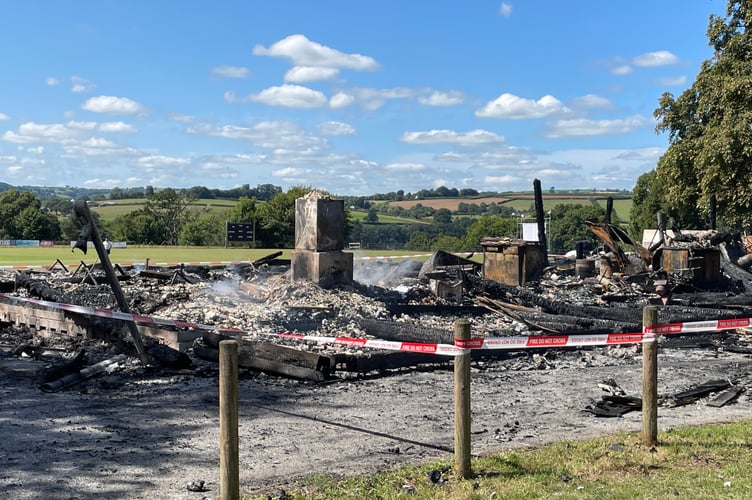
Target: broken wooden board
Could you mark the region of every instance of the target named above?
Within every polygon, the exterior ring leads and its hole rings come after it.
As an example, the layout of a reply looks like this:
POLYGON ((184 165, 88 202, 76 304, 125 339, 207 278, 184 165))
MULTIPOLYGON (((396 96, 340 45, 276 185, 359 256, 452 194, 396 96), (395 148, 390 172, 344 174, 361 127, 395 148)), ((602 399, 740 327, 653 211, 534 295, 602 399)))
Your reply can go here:
POLYGON ((323 380, 329 376, 332 370, 333 363, 329 357, 263 341, 253 341, 235 338, 225 335, 208 332, 203 332, 202 337, 203 342, 206 347, 194 346, 194 353, 206 359, 215 360, 215 354, 207 351, 215 351, 218 360, 219 343, 224 340, 235 340, 239 341, 238 363, 241 367, 261 370, 291 377, 312 380, 323 380))

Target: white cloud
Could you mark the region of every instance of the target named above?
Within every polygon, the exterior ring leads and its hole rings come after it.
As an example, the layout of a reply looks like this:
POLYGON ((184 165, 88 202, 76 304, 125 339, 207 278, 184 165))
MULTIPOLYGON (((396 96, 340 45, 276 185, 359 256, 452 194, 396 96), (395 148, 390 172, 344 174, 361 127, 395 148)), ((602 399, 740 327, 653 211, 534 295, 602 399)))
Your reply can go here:
POLYGON ((211 74, 216 77, 225 78, 231 78, 240 79, 247 78, 250 74, 249 68, 238 66, 221 65, 223 66, 216 66, 211 69, 211 74))
POLYGON ((418 99, 419 103, 428 106, 451 106, 460 104, 464 101, 464 97, 462 93, 457 91, 444 92, 438 91, 434 91, 428 97, 422 96, 418 99))
POLYGON ((499 8, 499 12, 502 16, 507 17, 509 17, 512 13, 512 5, 506 2, 502 2, 499 8))
POLYGON ((640 114, 620 120, 594 120, 580 119, 560 120, 546 126, 544 134, 546 138, 557 138, 579 136, 596 136, 625 134, 646 126, 652 122, 640 114))
POLYGON ((106 122, 99 124, 99 130, 103 132, 122 133, 135 133, 137 129, 130 124, 125 123, 121 121, 116 122, 106 122))
POLYGON ((613 107, 612 102, 606 98, 599 96, 595 94, 589 94, 573 99, 571 103, 572 107, 581 108, 592 108, 609 109, 613 107))
POLYGON ((10 119, 10 118, 7 114, 3 113, 0 113, 0 121, 6 121, 10 119))
POLYGON ((324 67, 333 68, 346 68, 360 71, 364 70, 371 71, 378 69, 378 65, 373 58, 358 54, 347 54, 312 41, 300 34, 294 34, 283 39, 266 48, 260 45, 256 45, 253 50, 253 55, 260 55, 289 58, 297 66, 324 67))
POLYGON ((339 92, 331 97, 329 102, 329 106, 333 109, 340 109, 352 105, 355 100, 355 97, 349 94, 343 92, 339 92))
POLYGON ((486 104, 483 108, 476 110, 475 115, 479 117, 491 118, 514 119, 526 119, 547 117, 554 114, 568 111, 559 100, 550 95, 544 96, 538 100, 525 99, 509 93, 504 93, 496 99, 486 104))
POLYGON ((48 77, 45 81, 46 85, 51 86, 56 86, 60 84, 60 80, 56 78, 52 77, 48 77))
POLYGON ((657 80, 658 85, 665 86, 684 86, 687 82, 687 76, 677 76, 675 77, 669 77, 661 78, 657 80))
POLYGON ((149 155, 138 158, 137 163, 140 166, 146 168, 157 168, 181 166, 189 165, 190 161, 188 158, 174 157, 159 155, 149 155))
POLYGON ((142 106, 137 102, 127 98, 111 96, 99 96, 88 99, 81 108, 92 112, 123 115, 136 115, 143 112, 142 106))
POLYGON ((78 76, 72 76, 71 79, 72 84, 71 91, 75 93, 80 93, 90 91, 94 89, 95 85, 90 82, 86 79, 78 76))
POLYGON ((354 95, 363 108, 369 111, 374 111, 382 107, 387 100, 400 99, 405 99, 413 97, 421 91, 407 87, 394 87, 385 89, 369 88, 358 88, 353 90, 354 95))
POLYGON ((244 98, 238 98, 231 92, 225 92, 225 100, 228 102, 257 102, 272 106, 295 108, 319 108, 327 105, 327 99, 323 93, 303 86, 288 84, 284 84, 280 86, 269 87, 256 94, 249 95, 244 98))
POLYGON ((89 156, 119 154, 124 152, 125 148, 110 140, 99 137, 93 137, 77 142, 74 144, 69 144, 64 146, 64 151, 69 154, 83 154, 89 156))
POLYGON ((356 131, 354 127, 346 123, 334 121, 328 121, 319 125, 318 130, 320 134, 325 135, 333 136, 348 135, 352 135, 356 133, 356 131))
POLYGON ((335 68, 327 67, 296 66, 287 71, 284 77, 285 81, 297 83, 305 83, 307 82, 333 80, 339 73, 339 69, 335 68))
POLYGON ((384 165, 384 169, 388 171, 410 172, 413 171, 420 171, 425 169, 425 165, 418 163, 396 162, 384 165))
POLYGON ((668 51, 654 51, 636 56, 632 61, 635 66, 646 67, 656 67, 676 64, 680 60, 674 54, 668 51))
POLYGON ((231 125, 227 125, 220 127, 215 127, 208 125, 197 125, 186 130, 190 134, 203 134, 237 140, 246 140, 261 148, 277 150, 281 149, 296 150, 302 150, 321 149, 329 146, 324 139, 307 134, 303 129, 293 122, 285 121, 261 121, 249 127, 243 127, 231 125))
POLYGON ((610 73, 614 75, 627 75, 633 73, 633 69, 631 66, 622 64, 614 67, 610 70, 610 73))
POLYGON ((460 133, 450 130, 436 130, 413 132, 405 132, 401 138, 403 142, 414 144, 452 144, 464 146, 468 146, 482 144, 499 143, 504 141, 504 137, 481 129, 477 129, 469 132, 460 133))

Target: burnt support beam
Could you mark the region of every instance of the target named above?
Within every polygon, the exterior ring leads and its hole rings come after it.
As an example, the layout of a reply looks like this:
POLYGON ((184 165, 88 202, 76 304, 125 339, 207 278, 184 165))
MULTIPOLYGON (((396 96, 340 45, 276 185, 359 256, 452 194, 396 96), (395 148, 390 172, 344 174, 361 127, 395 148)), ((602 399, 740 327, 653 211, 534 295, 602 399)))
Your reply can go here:
MULTIPOLYGON (((98 229, 92 217, 86 199, 77 199, 74 204, 74 212, 83 227, 75 247, 86 253, 87 243, 89 239, 93 242, 108 281, 113 291, 120 310, 125 313, 131 313, 130 308, 121 288, 108 254, 104 246, 98 229)), ((154 364, 142 342, 140 333, 134 321, 126 321, 131 335, 132 341, 142 362, 147 366, 154 364)))
POLYGON ((607 203, 605 215, 605 223, 607 224, 611 224, 613 209, 613 199, 610 195, 608 198, 607 196, 607 203))
POLYGON ((534 179, 534 196, 536 216, 536 220, 538 227, 538 237, 543 253, 544 262, 548 262, 548 252, 545 222, 545 218, 543 204, 541 183, 539 179, 534 179))

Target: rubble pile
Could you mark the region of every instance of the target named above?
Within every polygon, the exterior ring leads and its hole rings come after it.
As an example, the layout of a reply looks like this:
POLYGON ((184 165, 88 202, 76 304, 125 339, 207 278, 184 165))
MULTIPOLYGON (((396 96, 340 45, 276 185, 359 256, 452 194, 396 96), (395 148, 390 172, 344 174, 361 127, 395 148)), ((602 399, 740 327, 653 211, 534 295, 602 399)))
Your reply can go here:
MULTIPOLYGON (((736 238, 712 236, 713 243, 690 235, 674 236, 669 246, 635 254, 603 252, 591 258, 601 261, 593 275, 583 275, 573 259, 563 258, 553 262, 540 272, 541 279, 520 287, 485 278, 481 263, 439 251, 423 263, 408 259, 362 261, 354 268, 354 280, 326 288, 310 281, 292 279, 288 262, 271 257, 254 263, 219 266, 136 267, 119 269, 118 282, 133 314, 213 327, 211 332, 196 335, 195 345, 186 351, 192 360, 215 358, 219 336, 241 339, 253 356, 268 356, 262 366, 249 361, 248 367, 290 376, 289 369, 278 369, 279 358, 296 366, 295 376, 319 379, 350 371, 360 373, 421 365, 446 365, 445 357, 414 353, 390 352, 328 342, 309 342, 279 334, 299 334, 318 337, 372 338, 408 342, 453 343, 453 326, 456 319, 469 318, 473 337, 499 337, 521 335, 624 333, 640 331, 644 306, 657 305, 660 324, 752 317, 752 294, 746 292, 745 281, 752 283, 752 275, 737 263, 745 253, 736 238), (718 259, 718 277, 697 276, 718 259), (314 353, 317 357, 299 355, 291 351, 314 353), (734 277, 720 271, 732 267, 734 277), (680 266, 689 261, 689 270, 680 266)), ((117 311, 117 302, 100 269, 94 267, 83 273, 51 268, 43 271, 7 271, 0 278, 3 290, 13 289, 16 296, 117 311)), ((606 364, 639 355, 639 345, 581 350, 577 353, 481 351, 472 353, 483 364, 515 359, 506 368, 549 369, 569 356, 574 363, 606 364)), ((715 334, 688 341, 720 349, 748 350, 748 336, 715 334)), ((125 345, 129 337, 122 320, 95 318, 101 337, 125 345)), ((2 341, 7 346, 34 343, 33 336, 18 341, 18 328, 4 329, 2 341)), ((173 369, 177 360, 186 368, 185 355, 168 357, 173 369)), ((660 339, 667 345, 678 341, 674 336, 660 339)), ((90 361, 101 361, 101 354, 90 361)))

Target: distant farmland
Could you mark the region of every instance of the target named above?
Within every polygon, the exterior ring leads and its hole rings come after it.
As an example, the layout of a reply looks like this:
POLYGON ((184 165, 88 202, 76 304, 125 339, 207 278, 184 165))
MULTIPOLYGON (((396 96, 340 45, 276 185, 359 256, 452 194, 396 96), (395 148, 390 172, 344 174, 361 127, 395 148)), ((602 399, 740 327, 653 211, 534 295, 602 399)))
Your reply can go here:
MULTIPOLYGON (((467 204, 498 204, 508 206, 517 211, 529 212, 534 202, 534 194, 521 193, 504 196, 469 198, 432 198, 383 202, 391 206, 398 206, 407 210, 418 204, 435 209, 445 208, 456 212, 460 203, 467 204)), ((593 193, 589 194, 546 194, 542 196, 545 211, 551 210, 554 206, 562 204, 574 204, 589 205, 594 202, 605 209, 608 196, 612 196, 614 209, 619 218, 623 221, 628 221, 632 203, 630 195, 621 194, 613 195, 601 193, 593 193)))

